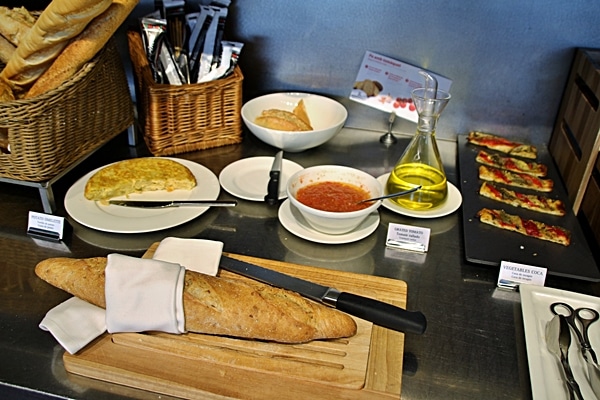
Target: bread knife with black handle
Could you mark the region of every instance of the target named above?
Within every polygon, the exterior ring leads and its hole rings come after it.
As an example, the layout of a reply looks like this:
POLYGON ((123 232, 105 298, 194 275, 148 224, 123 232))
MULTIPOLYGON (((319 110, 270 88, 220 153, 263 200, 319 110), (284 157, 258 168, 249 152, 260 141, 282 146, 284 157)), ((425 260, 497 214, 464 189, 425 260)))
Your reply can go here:
POLYGON ((401 332, 421 334, 426 330, 427 322, 423 313, 416 311, 408 311, 399 307, 373 299, 341 291, 334 288, 321 285, 295 277, 226 256, 221 256, 220 267, 229 271, 281 288, 296 292, 310 299, 327 305, 354 316, 371 322, 379 326, 401 332))
POLYGON ((279 199, 279 190, 281 174, 282 164, 283 151, 279 151, 275 156, 270 172, 270 176, 267 188, 267 193, 264 198, 264 199, 269 205, 273 205, 277 203, 279 199))

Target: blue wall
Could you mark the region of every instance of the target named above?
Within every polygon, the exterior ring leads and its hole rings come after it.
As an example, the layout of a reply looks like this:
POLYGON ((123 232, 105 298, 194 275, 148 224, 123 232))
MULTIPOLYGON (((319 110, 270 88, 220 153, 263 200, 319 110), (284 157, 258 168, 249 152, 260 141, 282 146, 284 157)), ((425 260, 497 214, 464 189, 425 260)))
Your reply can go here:
MULTIPOLYGON (((536 141, 548 142, 576 46, 600 48, 600 0, 524 0, 482 1, 468 0, 446 1, 435 0, 426 2, 399 0, 311 0, 299 1, 233 0, 228 27, 228 38, 245 42, 241 63, 245 78, 245 95, 251 97, 262 93, 285 90, 302 90, 347 98, 365 51, 369 50, 429 69, 452 79, 452 99, 440 121, 438 137, 453 139, 457 133, 478 129, 521 135, 536 141)), ((358 127, 385 129, 387 117, 380 112, 360 109, 366 107, 351 105, 349 124, 358 127)))

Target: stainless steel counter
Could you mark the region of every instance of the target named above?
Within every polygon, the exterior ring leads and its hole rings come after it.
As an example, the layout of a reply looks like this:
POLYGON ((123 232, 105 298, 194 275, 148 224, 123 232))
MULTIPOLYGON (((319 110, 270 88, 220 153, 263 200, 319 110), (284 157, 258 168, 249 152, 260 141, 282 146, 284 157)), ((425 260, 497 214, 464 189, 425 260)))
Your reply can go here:
MULTIPOLYGON (((69 296, 38 279, 33 272, 36 263, 45 258, 62 256, 73 257, 103 256, 114 251, 139 257, 150 244, 168 236, 204 238, 223 241, 225 251, 302 264, 400 279, 408 283, 408 308, 421 311, 428 317, 428 329, 424 335, 406 335, 402 392, 402 399, 528 399, 531 393, 519 293, 500 291, 495 286, 498 269, 469 264, 464 261, 460 212, 438 219, 420 220, 399 215, 382 208, 380 225, 372 235, 356 243, 339 245, 325 245, 308 242, 287 232, 278 221, 276 208, 264 204, 241 200, 236 208, 212 209, 195 220, 178 227, 158 232, 133 235, 113 234, 94 231, 69 220, 73 229, 63 244, 35 241, 26 235, 28 210, 43 211, 36 189, 4 183, 0 184, 0 398, 36 398, 51 397, 85 399, 164 399, 168 397, 66 374, 61 359, 63 351, 50 334, 39 329, 38 325, 46 312, 69 296), (384 244, 388 225, 392 222, 431 228, 430 250, 426 255, 387 249, 384 244)), ((290 153, 284 156, 306 167, 319 164, 340 164, 360 168, 376 176, 389 172, 410 139, 404 138, 388 149, 379 143, 380 132, 345 129, 331 141, 319 148, 296 154, 290 153)), ((97 167, 122 158, 148 155, 144 147, 129 148, 125 133, 114 140, 60 180, 54 188, 58 207, 56 214, 66 216, 62 202, 65 192, 80 176, 97 167)), ((242 145, 228 146, 179 156, 205 165, 217 175, 227 165, 241 158, 274 154, 275 150, 247 134, 242 145)), ((546 285, 587 294, 600 295, 600 284, 549 277, 546 285)), ((459 187, 456 169, 456 142, 439 142, 449 180, 459 187)), ((219 198, 232 199, 223 191, 219 198)))

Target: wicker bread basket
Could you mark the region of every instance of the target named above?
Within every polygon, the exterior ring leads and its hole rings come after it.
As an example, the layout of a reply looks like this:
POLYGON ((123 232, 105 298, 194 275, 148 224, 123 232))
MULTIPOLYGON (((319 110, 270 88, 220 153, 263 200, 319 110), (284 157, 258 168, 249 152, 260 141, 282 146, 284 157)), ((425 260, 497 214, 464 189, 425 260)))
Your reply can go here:
POLYGON ((178 85, 158 84, 154 81, 139 32, 129 31, 128 35, 129 47, 137 88, 137 98, 138 118, 144 133, 144 139, 151 153, 157 156, 170 155, 238 143, 242 141, 242 127, 241 116, 243 76, 238 66, 230 77, 205 83, 178 85))
POLYGON ((113 38, 103 49, 74 76, 57 88, 35 98, 0 103, 0 135, 8 137, 10 148, 10 154, 0 154, 0 177, 32 182, 42 182, 52 179, 78 160, 95 150, 131 125, 134 120, 133 105, 122 63, 113 38))

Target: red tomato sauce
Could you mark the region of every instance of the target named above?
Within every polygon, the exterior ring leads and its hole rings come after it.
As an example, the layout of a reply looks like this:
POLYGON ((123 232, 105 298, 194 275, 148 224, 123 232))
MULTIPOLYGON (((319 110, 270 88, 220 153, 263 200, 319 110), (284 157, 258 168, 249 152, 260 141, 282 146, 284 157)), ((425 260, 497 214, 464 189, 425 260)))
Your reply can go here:
POLYGON ((337 212, 344 212, 355 211, 366 208, 372 203, 368 203, 355 204, 361 201, 369 198, 369 193, 365 190, 355 185, 339 182, 327 181, 308 185, 298 190, 296 197, 298 201, 310 207, 324 211, 337 212))

